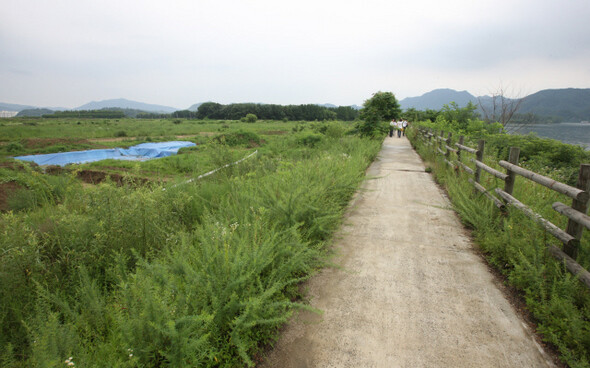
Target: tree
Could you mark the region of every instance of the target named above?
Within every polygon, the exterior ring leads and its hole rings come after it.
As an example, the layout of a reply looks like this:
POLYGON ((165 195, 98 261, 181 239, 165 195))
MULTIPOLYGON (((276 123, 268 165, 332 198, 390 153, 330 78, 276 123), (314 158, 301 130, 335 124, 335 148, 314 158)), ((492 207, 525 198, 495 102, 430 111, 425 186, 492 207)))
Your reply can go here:
POLYGON ((362 110, 360 112, 360 116, 363 121, 358 127, 359 131, 362 136, 373 136, 380 133, 385 133, 389 128, 382 123, 387 120, 398 119, 401 115, 401 109, 399 103, 392 92, 382 92, 380 91, 376 93, 369 99, 364 102, 362 110))
POLYGON ((487 123, 499 122, 505 129, 510 122, 518 110, 524 99, 522 98, 511 99, 504 96, 505 92, 504 88, 500 86, 497 91, 491 94, 491 97, 479 97, 478 102, 482 115, 483 120, 487 123))
POLYGON ((446 119, 449 122, 456 125, 458 129, 465 130, 469 124, 471 120, 475 120, 479 117, 476 112, 477 107, 470 101, 464 108, 459 107, 457 103, 453 102, 449 104, 445 104, 441 110, 440 115, 446 119))
POLYGON ((249 123, 255 123, 257 120, 257 116, 254 114, 250 113, 245 116, 245 121, 249 123))

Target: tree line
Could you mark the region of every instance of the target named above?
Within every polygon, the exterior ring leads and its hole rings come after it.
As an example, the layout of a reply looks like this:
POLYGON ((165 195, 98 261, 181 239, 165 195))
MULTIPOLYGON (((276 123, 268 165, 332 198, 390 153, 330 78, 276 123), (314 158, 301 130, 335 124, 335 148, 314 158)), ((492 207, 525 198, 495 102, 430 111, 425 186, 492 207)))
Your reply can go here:
MULTIPOLYGON (((238 120, 249 114, 254 114, 258 118, 264 120, 312 121, 317 120, 319 121, 328 120, 354 121, 358 116, 358 111, 351 106, 327 107, 312 104, 294 105, 260 104, 250 103, 238 103, 225 105, 211 102, 201 104, 196 112, 196 119, 215 119, 238 120)), ((182 113, 190 116, 191 112, 186 110, 173 113, 173 114, 182 113)))

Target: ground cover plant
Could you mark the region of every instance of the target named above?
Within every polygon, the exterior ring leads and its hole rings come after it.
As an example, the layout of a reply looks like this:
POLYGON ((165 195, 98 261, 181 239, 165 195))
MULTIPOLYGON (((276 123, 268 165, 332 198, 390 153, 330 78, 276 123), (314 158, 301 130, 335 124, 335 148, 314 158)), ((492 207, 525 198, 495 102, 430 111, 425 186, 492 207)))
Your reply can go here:
MULTIPOLYGON (((0 214, 0 365, 10 367, 59 367, 63 366, 120 367, 206 366, 215 367, 252 366, 262 345, 270 340, 294 308, 304 308, 297 285, 323 262, 330 237, 338 225, 348 201, 364 177, 364 170, 379 152, 381 140, 362 139, 348 133, 353 126, 345 123, 299 123, 296 130, 293 123, 259 122, 253 124, 196 122, 192 134, 207 132, 198 148, 165 160, 134 163, 125 174, 121 184, 108 179, 94 186, 81 183, 74 168, 52 176, 29 164, 12 163, 0 169, 0 182, 19 183, 22 205, 0 214), (199 180, 187 182, 189 178, 256 152, 251 158, 199 180), (131 179, 140 173, 150 180, 149 185, 138 184, 131 179), (169 181, 155 180, 164 174, 169 181), (211 130, 197 130, 209 125, 211 130), (34 196, 34 203, 25 202, 34 196)), ((79 124, 86 138, 94 133, 88 131, 88 123, 79 124)), ((134 131, 123 125, 116 127, 134 131)))
MULTIPOLYGON (((433 169, 437 181, 445 187, 454 206, 464 223, 473 230, 472 234, 491 264, 504 274, 507 282, 519 291, 537 325, 537 330, 545 341, 557 347, 562 360, 571 367, 590 367, 590 294, 586 287, 567 271, 564 264, 554 259, 548 251, 545 244, 550 244, 561 247, 561 243, 518 210, 509 208, 507 213, 503 214, 481 193, 475 193, 464 172, 459 175, 446 164, 440 155, 436 155, 417 138, 417 127, 427 127, 452 132, 456 142, 458 135, 465 135, 469 146, 476 147, 477 140, 483 138, 486 142, 484 162, 500 171, 505 171, 496 164, 500 160, 506 160, 510 146, 521 147, 521 166, 574 186, 580 163, 590 163, 590 154, 582 148, 534 136, 517 136, 504 134, 494 126, 487 126, 478 120, 468 121, 462 126, 454 122, 439 118, 436 122, 416 123, 409 136, 417 150, 433 169)), ((564 229, 567 219, 553 210, 552 203, 558 201, 571 205, 570 198, 517 176, 514 192, 514 196, 545 218, 564 229)), ((590 269, 590 235, 585 231, 577 260, 586 269, 590 269)), ((482 184, 492 191, 496 187, 503 188, 503 181, 482 173, 482 184)))

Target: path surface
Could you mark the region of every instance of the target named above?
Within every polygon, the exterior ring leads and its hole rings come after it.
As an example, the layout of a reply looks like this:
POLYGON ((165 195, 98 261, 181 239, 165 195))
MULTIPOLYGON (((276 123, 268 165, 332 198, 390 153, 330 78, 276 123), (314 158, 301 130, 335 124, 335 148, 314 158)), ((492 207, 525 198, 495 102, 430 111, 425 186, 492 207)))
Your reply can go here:
POLYGON ((552 367, 551 358, 543 352, 528 329, 495 284, 493 277, 478 255, 444 194, 436 185, 406 138, 386 138, 379 158, 370 166, 368 175, 378 178, 365 182, 366 190, 357 196, 334 245, 337 255, 333 262, 341 267, 326 268, 307 283, 311 305, 324 311, 322 315, 305 312, 298 313, 284 330, 274 349, 268 354, 262 367, 300 368, 317 367, 552 367))

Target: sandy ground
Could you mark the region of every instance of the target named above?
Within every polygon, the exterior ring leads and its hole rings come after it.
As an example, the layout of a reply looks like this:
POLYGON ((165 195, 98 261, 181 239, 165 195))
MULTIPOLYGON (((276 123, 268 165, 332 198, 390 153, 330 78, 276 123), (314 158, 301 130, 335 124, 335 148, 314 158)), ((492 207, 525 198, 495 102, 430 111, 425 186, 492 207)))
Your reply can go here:
POLYGON ((338 266, 325 269, 309 281, 307 285, 311 305, 324 311, 321 315, 308 312, 297 313, 288 325, 261 367, 544 367, 553 366, 551 357, 536 343, 533 335, 495 284, 494 278, 478 254, 444 194, 437 186, 406 138, 386 138, 379 158, 369 167, 368 176, 378 177, 365 183, 366 190, 358 194, 334 245, 337 255, 333 261, 338 266))

